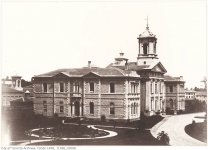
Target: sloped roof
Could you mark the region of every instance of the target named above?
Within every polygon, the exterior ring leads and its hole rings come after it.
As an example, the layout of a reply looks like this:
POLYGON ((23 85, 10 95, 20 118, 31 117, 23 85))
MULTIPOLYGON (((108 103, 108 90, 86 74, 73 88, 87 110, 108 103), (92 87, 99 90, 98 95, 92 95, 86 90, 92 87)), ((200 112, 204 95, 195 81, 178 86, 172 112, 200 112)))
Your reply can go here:
POLYGON ((2 93, 23 93, 23 91, 20 91, 7 86, 2 85, 2 93))
POLYGON ((178 82, 176 81, 181 82, 186 82, 180 77, 173 77, 169 75, 165 75, 164 78, 165 81, 168 82, 178 82))
POLYGON ((154 37, 155 39, 156 35, 155 35, 150 31, 148 25, 145 30, 142 34, 139 35, 139 38, 141 38, 154 37))
POLYGON ((34 76, 37 77, 52 77, 60 73, 61 73, 69 77, 82 77, 87 74, 91 72, 99 76, 104 77, 114 77, 114 76, 118 77, 127 76, 125 75, 130 74, 130 72, 125 70, 122 70, 118 68, 108 67, 110 68, 102 68, 94 67, 88 68, 90 67, 86 67, 82 68, 68 69, 60 69, 46 73, 40 75, 34 76))

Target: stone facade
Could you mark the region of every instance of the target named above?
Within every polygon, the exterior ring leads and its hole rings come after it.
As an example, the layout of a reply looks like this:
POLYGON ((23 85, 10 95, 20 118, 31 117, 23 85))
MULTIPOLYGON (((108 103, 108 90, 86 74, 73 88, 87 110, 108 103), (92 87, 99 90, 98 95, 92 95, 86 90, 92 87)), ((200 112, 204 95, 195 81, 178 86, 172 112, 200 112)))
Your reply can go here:
POLYGON ((185 82, 182 77, 177 77, 165 76, 165 80, 166 94, 166 108, 174 111, 174 113, 177 113, 179 111, 184 111, 185 109, 185 91, 184 86, 185 82))
POLYGON ((81 67, 79 70, 75 71, 73 69, 65 71, 75 74, 73 77, 66 73, 61 72, 57 72, 50 76, 46 75, 33 77, 34 92, 36 98, 34 102, 34 108, 36 114, 41 114, 47 116, 53 116, 56 114, 61 117, 85 117, 95 119, 101 119, 101 117, 105 117, 106 119, 123 120, 138 120, 140 117, 140 79, 137 74, 131 75, 128 70, 128 75, 123 71, 113 68, 114 69, 98 68, 85 68, 84 70, 88 70, 86 74, 81 67), (105 72, 109 72, 105 75, 100 75, 99 71, 105 72), (82 76, 78 77, 78 74, 83 71, 82 76), (115 71, 112 73, 110 73, 111 70, 115 71))

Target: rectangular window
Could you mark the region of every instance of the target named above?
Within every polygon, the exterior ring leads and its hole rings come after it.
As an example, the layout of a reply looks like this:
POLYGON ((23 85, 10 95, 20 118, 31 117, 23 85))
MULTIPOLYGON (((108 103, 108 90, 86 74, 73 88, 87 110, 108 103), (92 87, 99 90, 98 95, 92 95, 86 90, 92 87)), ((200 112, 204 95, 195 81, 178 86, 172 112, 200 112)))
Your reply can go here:
POLYGON ((173 86, 169 86, 170 92, 173 92, 173 86))
POLYGON ((163 86, 161 82, 160 94, 161 93, 163 93, 163 86))
POLYGON ((154 93, 153 84, 152 82, 151 85, 151 93, 154 93))
POLYGON ((60 101, 59 105, 60 103, 60 113, 63 113, 64 111, 64 105, 63 101, 60 101))
POLYGON ((94 83, 92 81, 90 84, 90 92, 92 92, 93 94, 94 90, 94 83))
POLYGON ((139 84, 137 83, 131 83, 131 93, 138 93, 138 88, 139 84))
POLYGON ((43 83, 43 92, 47 92, 47 83, 43 83))
POLYGON ((110 103, 110 113, 111 115, 115 114, 115 107, 114 103, 110 103))
POLYGON ((110 93, 115 93, 115 84, 114 83, 110 83, 110 93))
POLYGON ((156 82, 155 85, 155 93, 158 93, 157 84, 156 82))
POLYGON ((43 111, 46 112, 47 112, 47 102, 45 101, 43 101, 43 111))
POLYGON ((154 108, 154 98, 152 96, 151 101, 151 110, 155 109, 154 108))
POLYGON ((62 104, 60 107, 60 113, 63 113, 64 111, 64 106, 62 104))
POLYGON ((79 83, 76 83, 75 82, 74 86, 73 90, 74 88, 74 93, 79 93, 79 83))
POLYGON ((60 85, 60 92, 64 92, 64 83, 61 82, 60 85))

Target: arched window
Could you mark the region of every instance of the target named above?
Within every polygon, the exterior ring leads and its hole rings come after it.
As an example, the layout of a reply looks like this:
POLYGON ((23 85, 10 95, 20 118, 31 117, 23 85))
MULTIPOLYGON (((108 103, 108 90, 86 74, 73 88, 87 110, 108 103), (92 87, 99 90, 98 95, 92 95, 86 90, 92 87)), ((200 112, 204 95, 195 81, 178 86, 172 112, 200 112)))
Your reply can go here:
POLYGON ((43 92, 47 92, 47 83, 43 83, 43 92))
POLYGON ((113 102, 111 102, 110 105, 110 114, 115 114, 115 106, 113 102))
POLYGON ((43 112, 47 112, 47 102, 45 101, 43 101, 43 112))
POLYGON ((146 55, 147 55, 147 45, 148 47, 147 43, 144 43, 143 46, 143 54, 146 55))
POLYGON ((64 105, 63 101, 61 101, 59 102, 60 106, 60 113, 63 113, 64 111, 64 105))
POLYGON ((90 114, 94 114, 94 103, 92 102, 90 102, 90 114))

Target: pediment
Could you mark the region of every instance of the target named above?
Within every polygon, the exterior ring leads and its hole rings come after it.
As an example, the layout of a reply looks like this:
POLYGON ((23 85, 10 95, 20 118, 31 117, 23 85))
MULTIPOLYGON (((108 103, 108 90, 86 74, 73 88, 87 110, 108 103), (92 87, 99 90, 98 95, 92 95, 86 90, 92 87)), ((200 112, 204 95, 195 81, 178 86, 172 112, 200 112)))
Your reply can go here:
POLYGON ((90 72, 86 74, 82 77, 87 78, 99 78, 100 77, 99 74, 98 74, 94 72, 90 72))
POLYGON ((156 72, 166 73, 167 71, 162 64, 163 63, 158 62, 160 63, 158 63, 150 70, 156 72))
POLYGON ((55 78, 68 78, 69 77, 66 73, 60 72, 62 73, 59 73, 53 76, 55 78))

